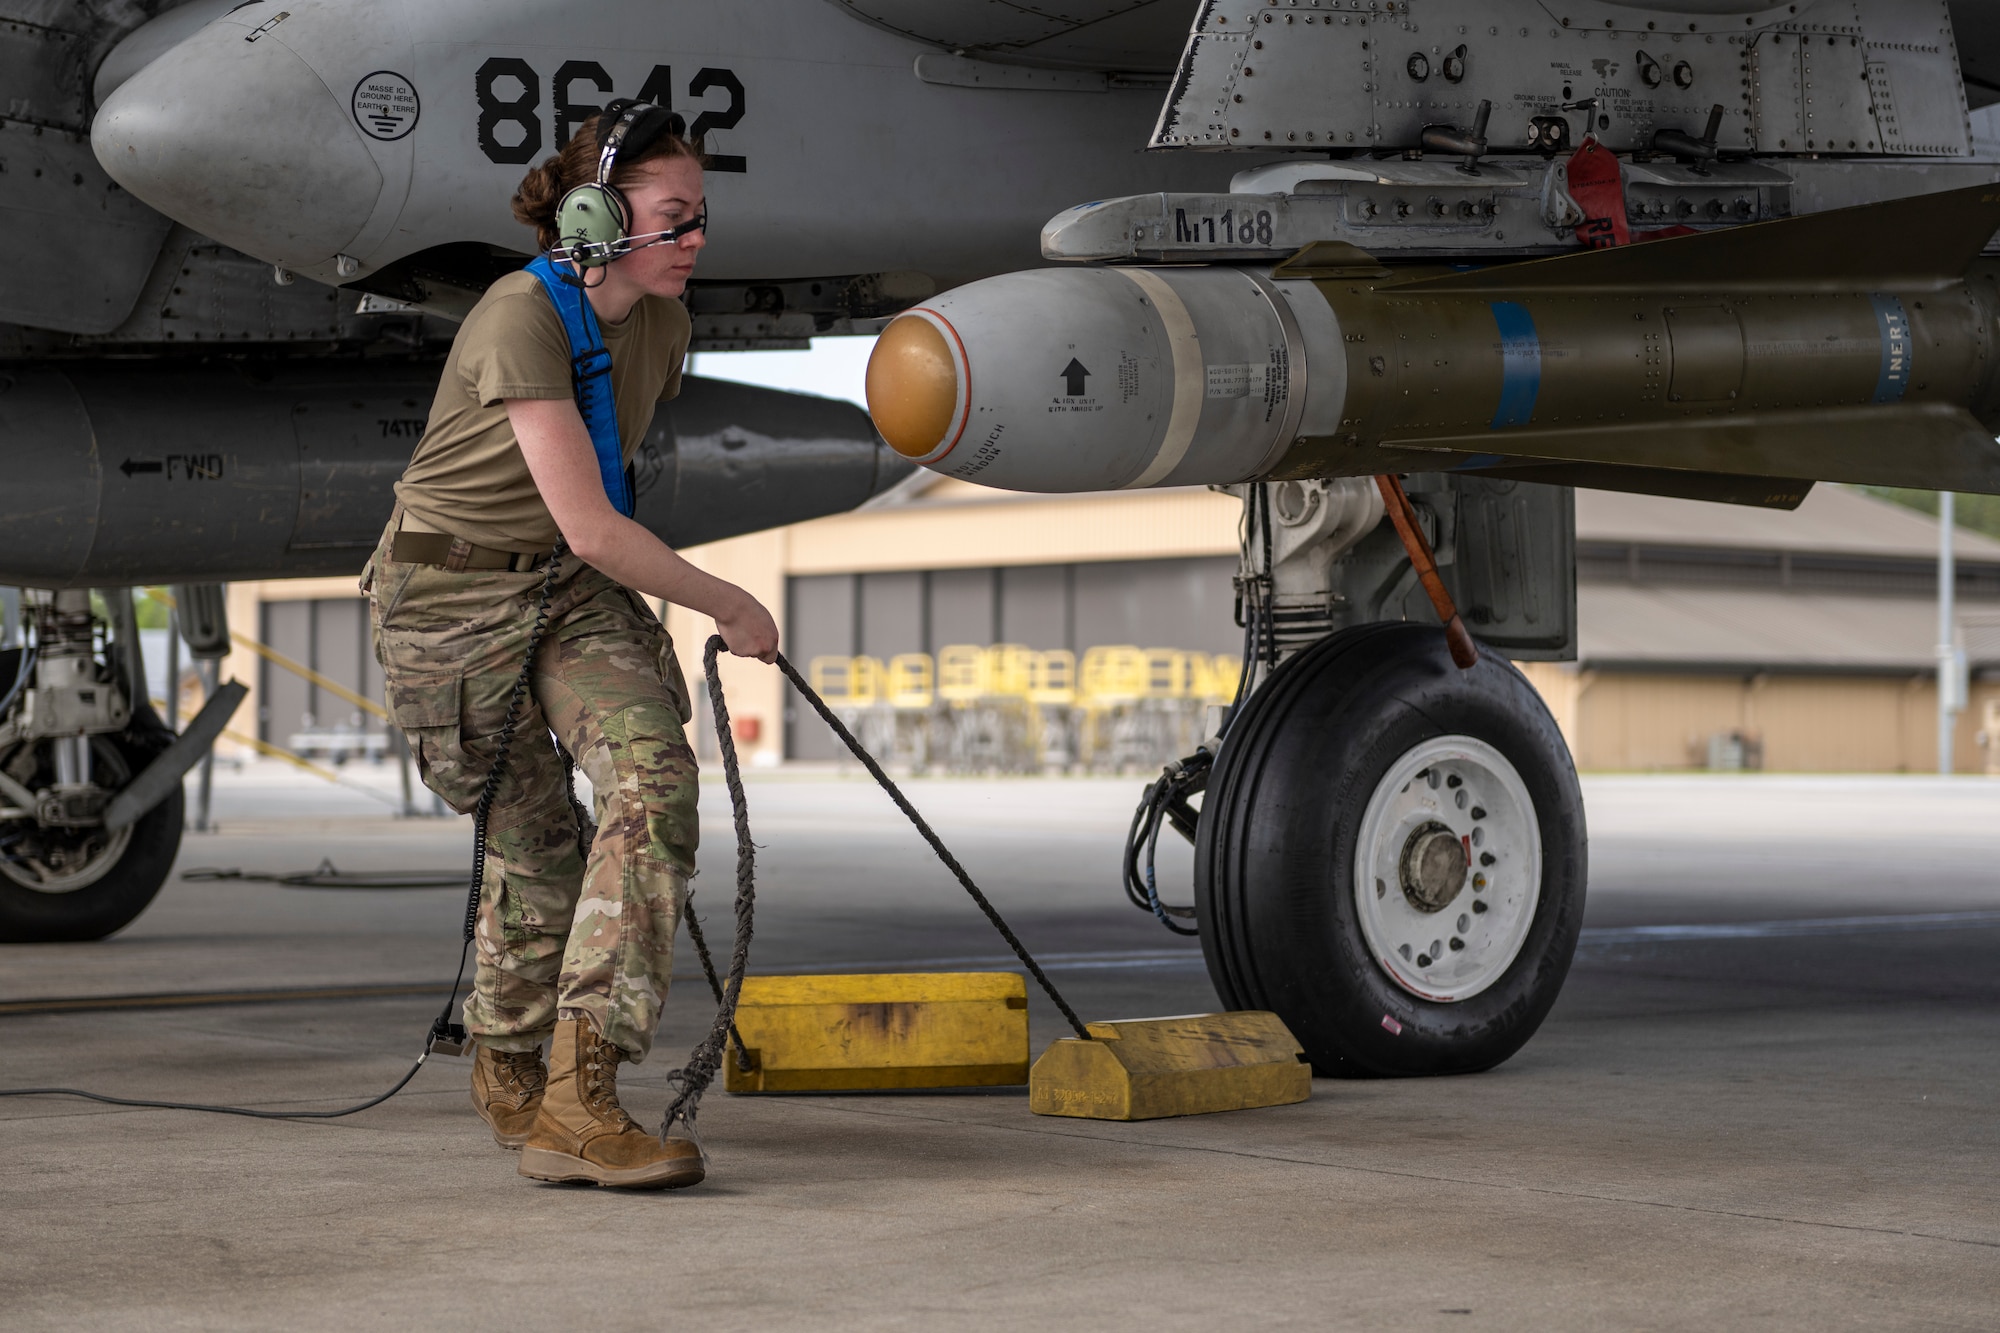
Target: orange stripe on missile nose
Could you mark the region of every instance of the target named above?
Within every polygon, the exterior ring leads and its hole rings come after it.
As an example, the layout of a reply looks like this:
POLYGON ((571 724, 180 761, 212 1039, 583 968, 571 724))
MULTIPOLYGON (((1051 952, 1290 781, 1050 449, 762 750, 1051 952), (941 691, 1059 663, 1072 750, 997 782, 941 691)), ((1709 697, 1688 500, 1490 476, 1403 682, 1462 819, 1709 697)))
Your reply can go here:
POLYGON ((956 446, 969 423, 971 396, 969 357, 958 332, 947 318, 925 307, 924 312, 937 320, 951 336, 958 352, 957 364, 962 376, 960 386, 963 396, 963 409, 960 416, 957 429, 936 462, 948 455, 956 446))

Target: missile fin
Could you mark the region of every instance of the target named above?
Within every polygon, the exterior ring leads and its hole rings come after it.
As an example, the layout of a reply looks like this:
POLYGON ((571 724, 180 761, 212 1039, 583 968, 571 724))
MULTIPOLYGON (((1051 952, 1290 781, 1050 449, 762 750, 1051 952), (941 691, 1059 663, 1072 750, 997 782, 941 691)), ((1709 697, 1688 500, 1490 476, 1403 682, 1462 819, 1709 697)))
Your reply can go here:
POLYGON ((1476 465, 1483 468, 1530 460, 1766 478, 1790 478, 2000 494, 2000 443, 1962 407, 1937 402, 1849 407, 1838 411, 1775 412, 1569 429, 1514 429, 1504 433, 1383 441, 1383 450, 1424 454, 1457 453, 1472 459, 1495 460, 1496 445, 1505 450, 1501 460, 1476 465))
POLYGON ((1796 510, 1816 483, 1801 479, 1715 474, 1671 469, 1616 466, 1606 464, 1517 461, 1491 467, 1459 469, 1467 474, 1548 484, 1663 496, 1785 511, 1796 510))
POLYGON ((1795 290, 1852 289, 1857 282, 1897 290, 1932 290, 1959 279, 2000 229, 2000 185, 1982 185, 1619 247, 1502 265, 1397 284, 1398 293, 1487 296, 1547 291, 1612 293, 1645 290, 1795 290))

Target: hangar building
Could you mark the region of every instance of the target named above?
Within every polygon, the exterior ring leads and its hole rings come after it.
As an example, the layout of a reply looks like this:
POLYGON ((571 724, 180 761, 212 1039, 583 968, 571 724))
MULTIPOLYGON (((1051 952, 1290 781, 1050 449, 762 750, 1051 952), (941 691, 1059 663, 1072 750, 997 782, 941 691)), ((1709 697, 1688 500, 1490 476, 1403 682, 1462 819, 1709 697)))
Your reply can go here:
MULTIPOLYGON (((1582 769, 1657 770, 1745 767, 1792 771, 1929 771, 1935 769, 1935 521, 1847 488, 1822 485, 1792 514, 1597 491, 1578 492, 1579 661, 1523 666, 1553 708, 1582 769)), ((924 473, 856 512, 717 543, 689 552, 702 565, 751 589, 779 614, 788 655, 800 664, 821 656, 933 653, 951 644, 1012 643, 1078 653, 1113 643, 1238 654, 1230 588, 1240 505, 1230 497, 1196 489, 1061 497, 997 492, 924 473)), ((231 618, 279 651, 374 698, 381 687, 367 646, 365 609, 349 579, 235 584, 231 618)), ((1963 530, 1956 537, 1960 623, 1974 671, 1971 705, 1960 720, 1956 767, 1980 771, 1985 702, 2000 699, 2000 543, 1963 530)), ((767 667, 731 662, 725 679, 744 749, 759 763, 832 758, 832 738, 767 667)), ((257 733, 270 744, 342 727, 364 733, 379 725, 291 674, 239 650, 226 672, 252 684, 257 733)), ((708 626, 677 608, 668 617, 692 681, 708 626)))

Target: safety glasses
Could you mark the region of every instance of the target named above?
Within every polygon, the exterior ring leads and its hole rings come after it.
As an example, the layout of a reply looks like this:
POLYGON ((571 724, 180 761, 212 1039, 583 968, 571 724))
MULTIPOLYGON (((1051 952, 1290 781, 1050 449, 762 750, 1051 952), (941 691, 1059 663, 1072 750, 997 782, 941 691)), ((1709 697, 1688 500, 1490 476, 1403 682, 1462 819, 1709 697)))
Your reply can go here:
POLYGON ((627 237, 619 244, 623 247, 618 253, 623 253, 657 244, 674 244, 685 236, 698 232, 705 232, 708 221, 706 203, 692 219, 662 231, 641 234, 627 237))
POLYGON ((599 266, 639 249, 661 244, 675 244, 685 236, 698 232, 705 232, 708 222, 706 203, 693 218, 665 230, 623 237, 614 241, 577 243, 552 249, 548 256, 555 263, 573 262, 589 266, 599 266))

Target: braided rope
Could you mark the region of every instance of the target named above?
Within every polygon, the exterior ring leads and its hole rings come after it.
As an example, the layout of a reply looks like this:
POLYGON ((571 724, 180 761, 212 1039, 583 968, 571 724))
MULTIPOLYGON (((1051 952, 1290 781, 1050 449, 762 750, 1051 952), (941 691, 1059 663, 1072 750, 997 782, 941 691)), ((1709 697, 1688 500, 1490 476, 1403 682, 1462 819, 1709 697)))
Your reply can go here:
MULTIPOLYGON (((684 900, 683 914, 700 963, 712 994, 718 1006, 724 1002, 724 987, 718 975, 701 926, 692 909, 693 892, 690 888, 684 900)), ((732 1022, 730 1036, 736 1051, 739 1071, 748 1072, 753 1068, 749 1053, 740 1033, 732 1022)))
MULTIPOLYGON (((662 1123, 661 1138, 669 1137, 676 1122, 685 1125, 689 1137, 700 1143, 694 1132, 699 1102, 719 1069, 724 1041, 732 1034, 753 930, 754 906, 754 850, 740 768, 718 669, 718 654, 727 647, 720 634, 711 636, 705 646, 702 662, 733 815, 737 849, 734 945, 726 981, 721 985, 716 1017, 710 1029, 682 1067, 667 1077, 675 1092, 662 1123)), ((714 975, 704 941, 698 947, 713 983, 714 975)), ((747 1055, 739 1040, 739 1057, 747 1066, 747 1055)))

